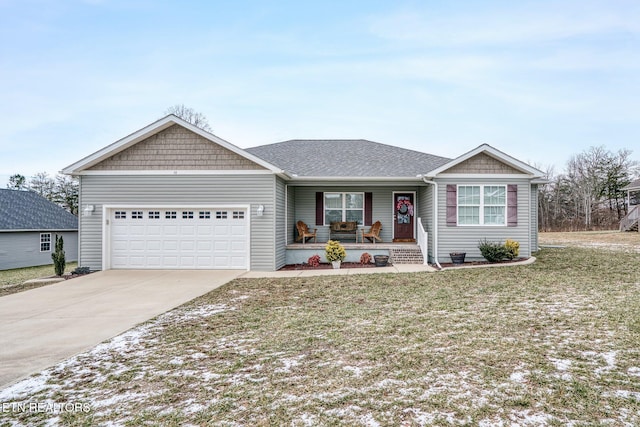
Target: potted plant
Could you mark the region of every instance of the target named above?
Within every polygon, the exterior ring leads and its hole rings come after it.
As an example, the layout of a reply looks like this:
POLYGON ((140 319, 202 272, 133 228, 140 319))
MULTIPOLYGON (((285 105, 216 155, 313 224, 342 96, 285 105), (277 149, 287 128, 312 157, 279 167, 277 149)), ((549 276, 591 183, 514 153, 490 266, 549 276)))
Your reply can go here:
POLYGON ((389 256, 387 255, 374 255, 374 262, 376 267, 383 267, 387 266, 389 258, 389 256))
POLYGON ((329 240, 325 247, 325 252, 327 260, 332 263, 334 269, 340 268, 340 264, 346 257, 346 251, 343 245, 341 245, 339 241, 329 240))
POLYGON ((459 265, 463 264, 466 256, 466 252, 451 252, 450 255, 451 260, 454 265, 459 265))

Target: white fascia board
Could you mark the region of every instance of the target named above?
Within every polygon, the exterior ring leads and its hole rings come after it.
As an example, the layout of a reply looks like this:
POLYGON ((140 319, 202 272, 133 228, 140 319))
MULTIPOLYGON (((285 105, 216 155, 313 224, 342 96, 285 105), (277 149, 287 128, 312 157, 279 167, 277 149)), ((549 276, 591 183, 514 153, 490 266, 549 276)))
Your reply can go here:
POLYGON ((98 151, 63 169, 61 173, 69 175, 76 175, 80 172, 119 152, 124 150, 149 137, 175 124, 179 125, 197 134, 202 137, 223 147, 269 170, 273 173, 284 173, 284 171, 228 142, 185 121, 176 116, 171 114, 109 145, 98 151))
POLYGON ((147 175, 162 176, 185 175, 270 175, 274 172, 267 170, 258 170, 251 169, 247 170, 103 170, 87 170, 79 172, 75 175, 90 176, 114 176, 147 175))
POLYGON ((442 173, 432 178, 441 179, 466 179, 464 178, 473 179, 489 179, 493 180, 498 179, 528 179, 530 180, 534 178, 532 175, 524 174, 470 174, 458 173, 452 174, 446 173, 442 173))
POLYGON ((487 144, 482 144, 474 149, 456 158, 440 167, 433 170, 424 175, 428 177, 435 177, 442 174, 443 172, 456 165, 463 162, 476 155, 481 153, 485 153, 490 156, 514 168, 522 171, 533 178, 545 176, 543 172, 498 150, 487 144))
POLYGON ((293 175, 291 178, 291 182, 294 183, 297 181, 302 181, 306 182, 315 181, 378 181, 382 182, 387 181, 421 181, 421 178, 417 177, 350 177, 347 176, 343 177, 330 176, 326 177, 317 176, 309 177, 301 177, 293 175))

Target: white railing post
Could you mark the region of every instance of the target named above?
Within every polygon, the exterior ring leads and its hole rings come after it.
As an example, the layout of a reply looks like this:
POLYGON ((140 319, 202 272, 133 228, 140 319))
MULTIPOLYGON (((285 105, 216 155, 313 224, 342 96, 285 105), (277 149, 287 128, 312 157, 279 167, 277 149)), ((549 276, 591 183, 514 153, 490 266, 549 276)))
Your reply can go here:
POLYGON ((417 238, 417 242, 423 256, 423 264, 428 264, 428 233, 424 229, 421 219, 418 216, 417 221, 418 225, 417 238))

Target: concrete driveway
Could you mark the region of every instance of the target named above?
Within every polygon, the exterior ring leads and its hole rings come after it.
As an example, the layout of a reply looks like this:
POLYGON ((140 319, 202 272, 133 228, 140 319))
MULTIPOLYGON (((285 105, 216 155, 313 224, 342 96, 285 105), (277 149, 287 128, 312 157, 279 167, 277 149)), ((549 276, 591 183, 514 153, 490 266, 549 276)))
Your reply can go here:
POLYGON ((141 323, 208 292, 246 272, 240 270, 172 271, 162 270, 140 271, 109 270, 0 298, 0 389, 22 378, 51 366, 58 362, 84 351, 141 323))

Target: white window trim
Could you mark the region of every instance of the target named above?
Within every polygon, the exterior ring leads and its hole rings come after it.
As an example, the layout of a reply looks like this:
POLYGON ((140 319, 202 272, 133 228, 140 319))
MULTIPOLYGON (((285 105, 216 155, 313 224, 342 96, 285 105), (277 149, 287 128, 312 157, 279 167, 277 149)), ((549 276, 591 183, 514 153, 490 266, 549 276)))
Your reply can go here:
POLYGON ((42 253, 47 252, 51 252, 52 250, 52 234, 50 233, 40 233, 40 252, 42 253), (49 245, 49 249, 47 250, 42 250, 42 247, 43 243, 48 243, 49 245), (47 236, 48 234, 49 238, 48 242, 43 242, 43 236, 47 236))
POLYGON ((508 195, 508 190, 507 185, 503 184, 458 184, 456 191, 456 222, 458 227, 507 227, 508 195), (477 206, 479 209, 479 224, 461 224, 460 221, 459 211, 460 205, 459 201, 460 187, 480 187, 480 205, 461 205, 464 207, 473 207, 477 206), (505 191, 505 201, 504 205, 499 205, 491 204, 485 205, 484 200, 484 187, 503 187, 505 191), (484 219, 484 207, 492 207, 491 206, 504 207, 504 220, 502 224, 485 224, 484 219))
POLYGON ((330 226, 330 223, 326 223, 326 210, 339 210, 337 209, 327 209, 326 204, 326 200, 325 198, 327 194, 337 194, 341 195, 341 199, 342 201, 340 210, 342 211, 342 221, 346 221, 346 214, 347 210, 362 210, 362 224, 357 224, 360 226, 364 224, 365 210, 365 193, 363 192, 352 191, 340 192, 334 192, 331 191, 327 192, 323 192, 323 222, 325 226, 330 226), (362 195, 363 204, 361 209, 346 209, 346 194, 358 194, 362 195))

